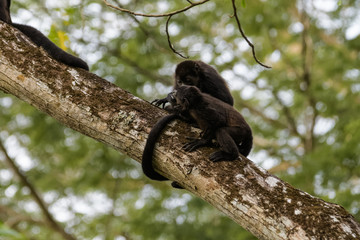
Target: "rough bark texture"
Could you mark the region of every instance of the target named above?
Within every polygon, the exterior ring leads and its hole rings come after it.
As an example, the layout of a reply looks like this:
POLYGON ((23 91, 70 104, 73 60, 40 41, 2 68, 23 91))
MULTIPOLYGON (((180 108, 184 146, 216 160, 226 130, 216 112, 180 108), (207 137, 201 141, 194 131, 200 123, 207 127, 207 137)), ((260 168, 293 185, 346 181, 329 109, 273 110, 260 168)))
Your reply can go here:
MULTIPOLYGON (((360 225, 341 206, 323 201, 297 189, 253 164, 250 160, 244 158, 231 162, 212 163, 207 159, 212 149, 206 149, 192 153, 187 153, 180 149, 190 132, 196 136, 197 130, 184 123, 176 121, 164 133, 157 146, 154 157, 156 169, 165 176, 178 182, 189 191, 209 202, 260 239, 360 239, 360 225)), ((6 24, 0 22, 0 89, 21 99, 53 117, 63 124, 84 134, 107 144, 134 159, 140 161, 147 136, 157 119, 167 114, 161 110, 93 74, 80 69, 74 69, 61 64, 48 57, 44 51, 36 47, 20 33, 6 24)))

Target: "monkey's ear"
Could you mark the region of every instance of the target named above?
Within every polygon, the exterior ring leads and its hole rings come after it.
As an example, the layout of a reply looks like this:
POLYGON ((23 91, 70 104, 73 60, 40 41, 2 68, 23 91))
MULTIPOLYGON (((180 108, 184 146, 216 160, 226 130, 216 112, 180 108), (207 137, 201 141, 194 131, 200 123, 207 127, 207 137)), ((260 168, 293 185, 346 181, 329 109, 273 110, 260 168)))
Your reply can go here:
POLYGON ((189 92, 187 93, 191 95, 189 96, 195 96, 199 95, 199 91, 197 87, 193 86, 190 86, 187 91, 189 92))
POLYGON ((183 104, 185 107, 185 109, 189 109, 190 104, 187 98, 184 98, 183 100, 183 104))

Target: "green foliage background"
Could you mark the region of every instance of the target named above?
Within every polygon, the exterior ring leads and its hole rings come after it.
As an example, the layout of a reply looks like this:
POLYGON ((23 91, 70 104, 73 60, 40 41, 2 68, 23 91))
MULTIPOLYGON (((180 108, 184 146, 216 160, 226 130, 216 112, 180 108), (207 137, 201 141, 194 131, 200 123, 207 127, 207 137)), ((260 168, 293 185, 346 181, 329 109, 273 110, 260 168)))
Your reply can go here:
MULTIPOLYGON (((296 187, 322 199, 342 205, 360 221, 360 53, 360 38, 355 26, 359 19, 360 0, 328 1, 270 1, 263 0, 237 1, 240 19, 246 34, 255 45, 258 58, 273 68, 267 71, 255 63, 250 50, 237 29, 230 1, 213 0, 187 12, 174 16, 170 24, 171 39, 175 48, 192 59, 200 59, 216 67, 229 83, 238 109, 252 126, 255 137, 255 146, 249 158, 296 187)), ((0 138, 8 152, 48 203, 50 211, 66 230, 80 239, 231 239, 256 239, 208 204, 184 191, 174 190, 168 184, 152 182, 144 177, 138 163, 104 145, 62 126, 53 119, 10 95, 0 92, 0 138)), ((29 24, 39 29, 60 46, 65 46, 91 64, 91 71, 142 98, 149 100, 164 96, 171 88, 175 65, 183 60, 169 50, 165 33, 165 18, 135 17, 110 9, 101 0, 53 1, 19 0, 12 3, 11 11, 14 22, 29 24)), ((45 219, 29 192, 14 175, 0 152, 0 239, 62 239, 60 235, 47 226, 45 219)), ((118 0, 113 2, 133 11, 149 13, 167 12, 185 7, 188 1, 139 1, 118 0)))

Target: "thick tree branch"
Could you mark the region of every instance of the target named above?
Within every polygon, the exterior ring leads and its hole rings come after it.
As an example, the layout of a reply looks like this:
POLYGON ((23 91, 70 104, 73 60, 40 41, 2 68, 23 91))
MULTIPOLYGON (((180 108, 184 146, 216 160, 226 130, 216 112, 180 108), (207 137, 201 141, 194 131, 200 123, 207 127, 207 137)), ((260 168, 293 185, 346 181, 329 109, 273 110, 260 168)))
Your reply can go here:
MULTIPOLYGON (((214 150, 206 148, 192 153, 185 153, 181 148, 190 132, 197 137, 192 127, 176 120, 161 136, 155 150, 154 163, 157 170, 166 177, 179 183, 186 189, 213 205, 260 239, 269 239, 273 240, 284 239, 360 239, 360 225, 341 206, 323 201, 299 190, 256 166, 249 160, 243 157, 237 161, 212 163, 207 156, 214 150)), ((48 57, 44 51, 40 50, 28 41, 24 41, 24 36, 6 24, 0 23, 0 89, 14 95, 53 117, 63 124, 82 133, 107 144, 136 160, 140 161, 145 142, 151 128, 160 116, 165 116, 165 112, 138 98, 93 74, 80 69, 74 69, 58 63, 48 57)))

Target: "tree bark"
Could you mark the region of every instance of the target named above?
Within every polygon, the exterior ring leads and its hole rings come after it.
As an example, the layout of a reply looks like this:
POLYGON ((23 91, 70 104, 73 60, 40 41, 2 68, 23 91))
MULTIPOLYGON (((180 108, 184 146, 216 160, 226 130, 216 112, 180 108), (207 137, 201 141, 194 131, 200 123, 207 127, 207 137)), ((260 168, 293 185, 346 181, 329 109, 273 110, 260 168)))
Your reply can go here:
MULTIPOLYGON (((196 129, 180 121, 175 121, 162 134, 155 149, 154 162, 156 169, 165 176, 180 183, 184 188, 210 203, 260 239, 360 239, 360 224, 339 205, 327 202, 294 188, 256 165, 244 157, 236 161, 212 163, 208 158, 210 152, 215 151, 207 148, 191 153, 184 152, 181 148, 186 141, 185 137, 190 133, 195 137, 199 133, 196 129)), ((57 62, 49 57, 44 50, 38 48, 17 30, 6 24, 0 22, 0 89, 7 93, 14 95, 53 117, 63 124, 81 133, 107 144, 137 161, 140 161, 147 136, 155 122, 166 113, 162 110, 97 76, 81 69, 74 69, 57 62)))

